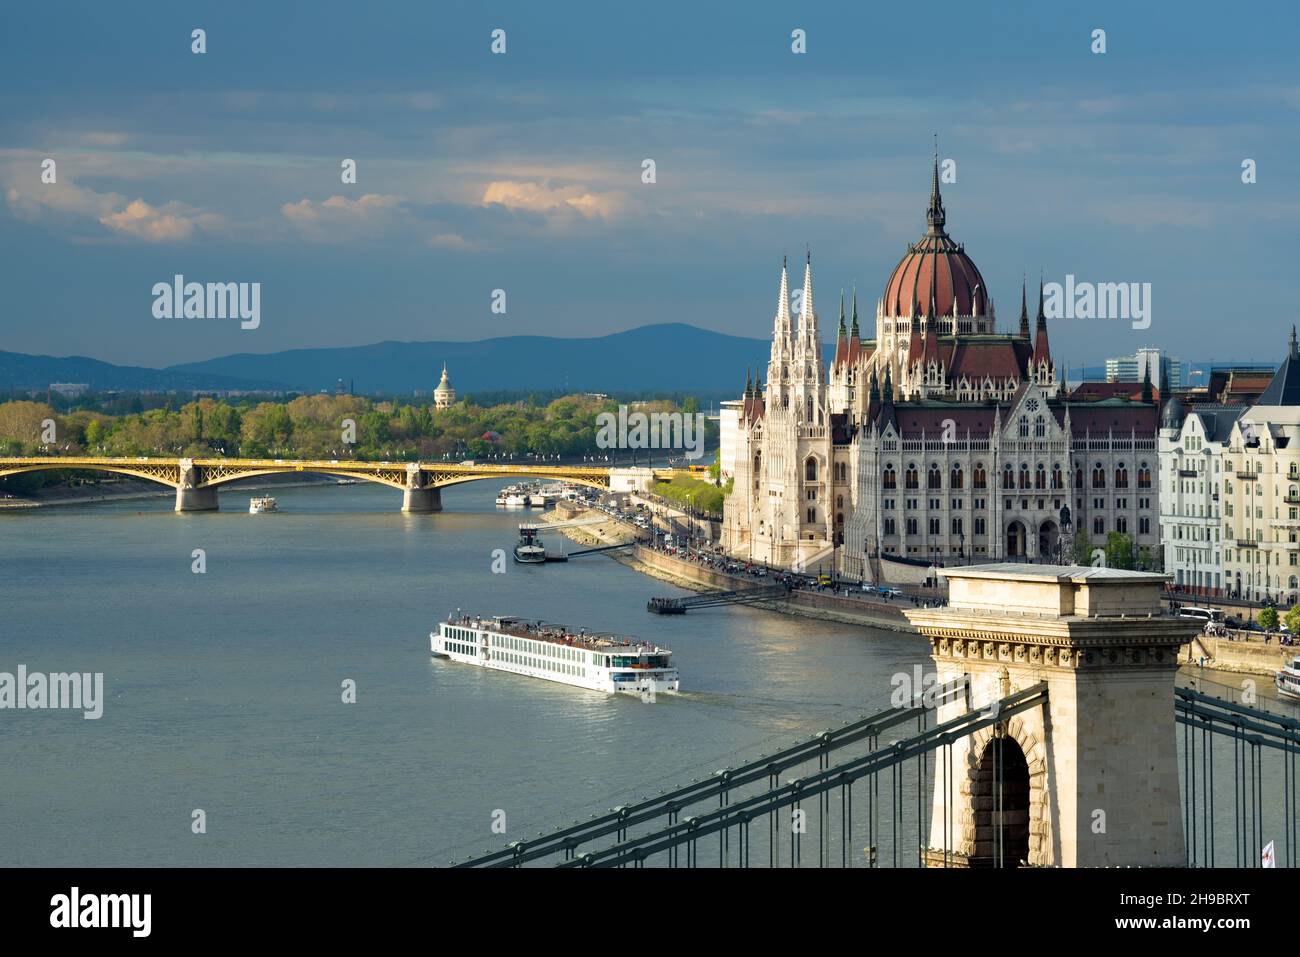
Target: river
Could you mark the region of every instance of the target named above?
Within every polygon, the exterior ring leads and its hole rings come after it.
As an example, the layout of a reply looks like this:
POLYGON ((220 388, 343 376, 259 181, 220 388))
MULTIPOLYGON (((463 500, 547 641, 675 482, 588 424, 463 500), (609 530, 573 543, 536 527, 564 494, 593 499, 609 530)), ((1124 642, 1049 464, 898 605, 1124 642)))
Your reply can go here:
POLYGON ((667 618, 646 614, 648 597, 684 593, 599 555, 550 566, 518 566, 493 575, 493 549, 511 549, 521 514, 494 507, 495 483, 480 481, 443 490, 444 513, 404 516, 395 491, 373 485, 278 488, 280 514, 247 515, 247 492, 226 491, 221 513, 174 514, 170 497, 0 514, 0 670, 104 672, 103 718, 56 710, 0 712, 0 865, 413 865, 446 863, 696 777, 888 705, 891 675, 929 661, 917 638, 736 607, 711 608, 667 618), (674 649, 684 692, 650 704, 430 659, 428 633, 438 618, 455 608, 513 614, 647 637, 674 649), (355 681, 356 703, 343 703, 342 684, 355 681), (492 832, 495 812, 504 812, 506 834, 492 832), (202 549, 207 570, 194 573, 195 549, 202 549), (192 832, 198 809, 207 831, 192 832))

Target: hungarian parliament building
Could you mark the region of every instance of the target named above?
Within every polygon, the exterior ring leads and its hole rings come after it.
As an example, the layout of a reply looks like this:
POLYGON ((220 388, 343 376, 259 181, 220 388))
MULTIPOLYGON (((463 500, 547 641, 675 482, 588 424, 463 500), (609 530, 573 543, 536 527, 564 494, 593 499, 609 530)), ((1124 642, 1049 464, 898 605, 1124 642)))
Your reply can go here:
POLYGON ((1072 536, 1085 532, 1100 547, 1112 531, 1130 535, 1137 552, 1159 553, 1158 452, 1159 405, 1152 382, 1113 388, 1091 383, 1067 393, 1052 357, 1040 283, 1034 315, 1023 285, 1017 325, 999 332, 994 302, 981 275, 962 245, 948 236, 936 159, 924 235, 908 247, 876 303, 874 337, 860 336, 856 290, 847 316, 842 293, 834 355, 827 367, 813 291, 811 256, 805 261, 802 292, 793 311, 786 265, 782 265, 769 361, 724 415, 723 436, 735 484, 725 503, 721 545, 734 556, 783 567, 833 566, 847 576, 876 579, 881 558, 940 563, 1067 559, 1072 536))

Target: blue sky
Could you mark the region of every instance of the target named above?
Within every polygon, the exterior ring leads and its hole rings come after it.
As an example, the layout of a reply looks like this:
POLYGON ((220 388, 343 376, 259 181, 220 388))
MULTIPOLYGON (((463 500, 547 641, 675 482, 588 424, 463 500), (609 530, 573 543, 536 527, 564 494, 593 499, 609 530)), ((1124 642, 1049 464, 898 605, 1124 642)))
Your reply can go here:
POLYGON ((1121 322, 1063 320, 1052 325, 1054 352, 1072 366, 1153 344, 1189 360, 1278 359, 1300 307, 1295 261, 1300 210, 1300 85, 1295 4, 1038 3, 883 5, 858 3, 62 3, 7 5, 0 16, 0 253, 4 286, 0 349, 158 366, 224 354, 397 340, 474 339, 507 334, 594 335, 669 320, 760 338, 770 334, 781 256, 812 249, 817 304, 829 336, 839 289, 857 283, 868 330, 889 272, 923 230, 933 133, 958 174, 945 191, 949 230, 982 269, 1005 329, 1015 321, 1021 276, 1152 283, 1152 328, 1137 332, 1121 322), (150 288, 180 272, 190 280, 262 282, 262 324, 246 332, 236 322, 155 320, 150 288), (358 161, 358 184, 340 183, 342 159, 358 161), (40 183, 43 158, 57 159, 58 183, 40 183), (190 53, 190 31, 206 29, 208 53, 190 53), (506 29, 507 54, 490 54, 491 30, 506 29), (507 315, 489 311, 494 288, 507 290, 507 315), (790 52, 792 29, 807 31, 807 54, 790 52), (1258 183, 1240 182, 1244 158, 1258 162, 1258 183), (1090 52, 1092 29, 1106 29, 1107 53, 1090 52), (657 183, 641 183, 642 159, 655 159, 657 183))

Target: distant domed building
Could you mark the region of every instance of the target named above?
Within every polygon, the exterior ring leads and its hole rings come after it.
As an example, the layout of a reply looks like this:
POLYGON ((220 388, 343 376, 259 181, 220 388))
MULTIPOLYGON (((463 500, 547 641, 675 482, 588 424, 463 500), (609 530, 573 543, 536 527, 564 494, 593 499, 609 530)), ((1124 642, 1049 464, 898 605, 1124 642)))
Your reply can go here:
POLYGON ((455 402, 456 393, 449 380, 445 362, 444 364, 440 382, 434 392, 435 408, 440 409, 448 408, 455 402))

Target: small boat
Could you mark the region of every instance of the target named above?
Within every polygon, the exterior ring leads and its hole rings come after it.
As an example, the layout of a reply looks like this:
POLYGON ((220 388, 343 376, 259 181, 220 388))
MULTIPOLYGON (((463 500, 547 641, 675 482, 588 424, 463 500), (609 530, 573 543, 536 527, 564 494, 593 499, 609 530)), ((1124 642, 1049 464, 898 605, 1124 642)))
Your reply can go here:
POLYGON ((269 496, 250 498, 249 510, 250 514, 258 514, 274 512, 278 512, 278 505, 275 498, 269 496))
POLYGON ((1275 685, 1279 694, 1287 697, 1300 699, 1300 655, 1292 659, 1291 663, 1275 673, 1275 685))
POLYGON ((536 529, 521 527, 519 540, 514 550, 515 561, 522 564, 533 563, 546 563, 546 549, 541 542, 536 529))

